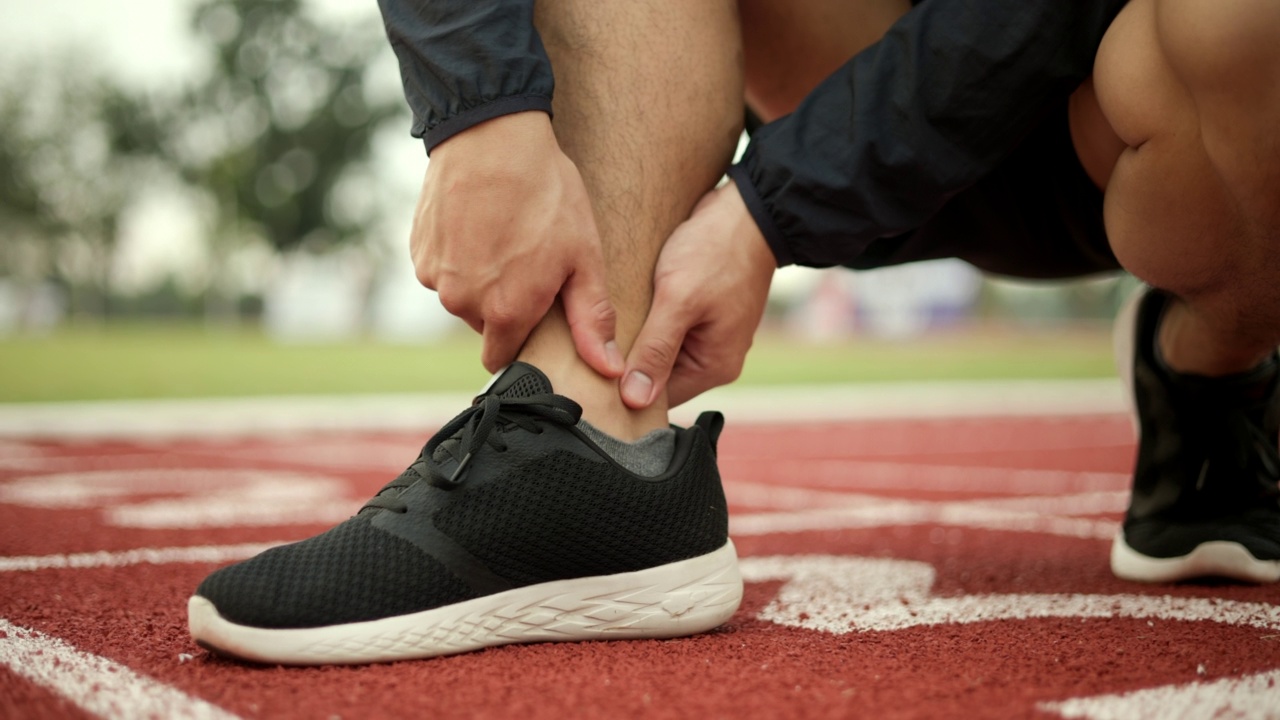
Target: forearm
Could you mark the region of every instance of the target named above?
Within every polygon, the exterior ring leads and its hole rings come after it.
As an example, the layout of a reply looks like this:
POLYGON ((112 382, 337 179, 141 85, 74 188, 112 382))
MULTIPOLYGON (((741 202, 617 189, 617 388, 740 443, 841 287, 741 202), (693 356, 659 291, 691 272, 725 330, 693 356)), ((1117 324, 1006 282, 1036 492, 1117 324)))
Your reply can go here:
POLYGON ((1098 43, 1124 0, 928 0, 899 20, 880 42, 861 52, 815 89, 793 114, 759 129, 742 161, 730 171, 780 264, 827 266, 852 262, 871 241, 918 228, 953 195, 976 182, 1009 154, 1052 104, 1068 95, 1090 72, 1098 43))

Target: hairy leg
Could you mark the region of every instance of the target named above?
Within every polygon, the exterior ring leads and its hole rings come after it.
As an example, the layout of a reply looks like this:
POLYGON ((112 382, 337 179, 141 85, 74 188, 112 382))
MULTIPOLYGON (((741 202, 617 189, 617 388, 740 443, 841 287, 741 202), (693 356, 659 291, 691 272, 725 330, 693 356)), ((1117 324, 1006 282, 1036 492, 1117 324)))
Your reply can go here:
POLYGON ((747 103, 766 122, 791 112, 814 87, 858 52, 879 40, 895 21, 911 9, 910 0, 739 0, 745 57, 747 103))
POLYGON ((1249 370, 1280 344, 1280 139, 1275 132, 1280 110, 1280 6, 1268 0, 1132 0, 1109 29, 1098 54, 1093 83, 1073 99, 1072 122, 1077 149, 1090 175, 1106 188, 1105 215, 1108 235, 1118 260, 1138 277, 1175 295, 1179 300, 1165 313, 1159 344, 1168 364, 1183 372, 1214 376, 1249 370))
MULTIPOLYGON (((741 42, 735 5, 729 0, 670 3, 605 2, 600 0, 539 0, 534 19, 550 57, 556 77, 553 127, 560 146, 579 168, 592 201, 608 270, 610 295, 618 314, 617 339, 624 356, 642 325, 651 301, 653 269, 663 242, 724 173, 741 129, 742 77, 741 42)), ((582 403, 586 420, 622 439, 633 439, 667 423, 667 402, 661 398, 645 411, 630 411, 621 403, 617 382, 597 375, 577 357, 564 314, 556 306, 532 334, 518 357, 544 370, 558 391, 582 403)))

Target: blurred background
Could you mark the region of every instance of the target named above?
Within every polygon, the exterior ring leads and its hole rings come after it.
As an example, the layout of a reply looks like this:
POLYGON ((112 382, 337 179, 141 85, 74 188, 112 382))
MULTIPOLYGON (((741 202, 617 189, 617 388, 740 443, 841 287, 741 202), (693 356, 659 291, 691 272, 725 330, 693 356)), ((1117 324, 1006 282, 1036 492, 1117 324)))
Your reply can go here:
MULTIPOLYGON (((421 143, 411 138, 395 59, 383 36, 376 3, 345 0, 43 0, 39 3, 6 2, 0 10, 0 402, 269 394, 455 391, 477 388, 486 376, 478 361, 479 341, 416 282, 406 249, 409 224, 426 159, 421 143)), ((764 325, 743 377, 743 384, 1109 376, 1108 322, 1132 281, 1124 276, 1063 284, 1027 284, 982 277, 961 262, 941 261, 864 273, 786 268, 776 279, 764 325)))

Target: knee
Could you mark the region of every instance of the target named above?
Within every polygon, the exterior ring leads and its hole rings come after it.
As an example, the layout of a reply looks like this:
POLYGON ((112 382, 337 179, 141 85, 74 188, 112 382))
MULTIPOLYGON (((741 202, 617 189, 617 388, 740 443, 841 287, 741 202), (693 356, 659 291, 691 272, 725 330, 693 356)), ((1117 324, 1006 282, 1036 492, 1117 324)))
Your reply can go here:
POLYGON ((1280 62, 1280 4, 1272 0, 1156 0, 1155 27, 1162 52, 1171 68, 1193 94, 1257 96, 1261 89, 1272 95, 1276 89, 1275 77, 1280 62))

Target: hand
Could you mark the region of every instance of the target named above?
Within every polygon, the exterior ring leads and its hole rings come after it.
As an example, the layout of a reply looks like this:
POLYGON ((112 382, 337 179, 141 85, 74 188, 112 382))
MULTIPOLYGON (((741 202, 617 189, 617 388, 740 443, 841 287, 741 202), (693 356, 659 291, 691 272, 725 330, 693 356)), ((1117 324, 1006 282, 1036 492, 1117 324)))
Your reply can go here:
POLYGON ((608 295, 602 249, 587 191, 575 164, 560 150, 546 113, 533 111, 501 116, 459 133, 433 149, 415 216, 410 245, 418 281, 437 292, 443 306, 484 336, 482 363, 492 373, 515 360, 526 339, 560 296, 579 356, 605 377, 620 377, 624 359, 614 342, 616 314, 608 295))
POLYGON ((631 408, 648 407, 666 389, 670 408, 678 405, 709 389, 737 379, 762 316, 776 262, 772 252, 747 209, 735 185, 731 183, 704 196, 689 219, 676 228, 660 254, 655 271, 654 299, 647 319, 630 352, 622 385, 622 401, 631 408))

